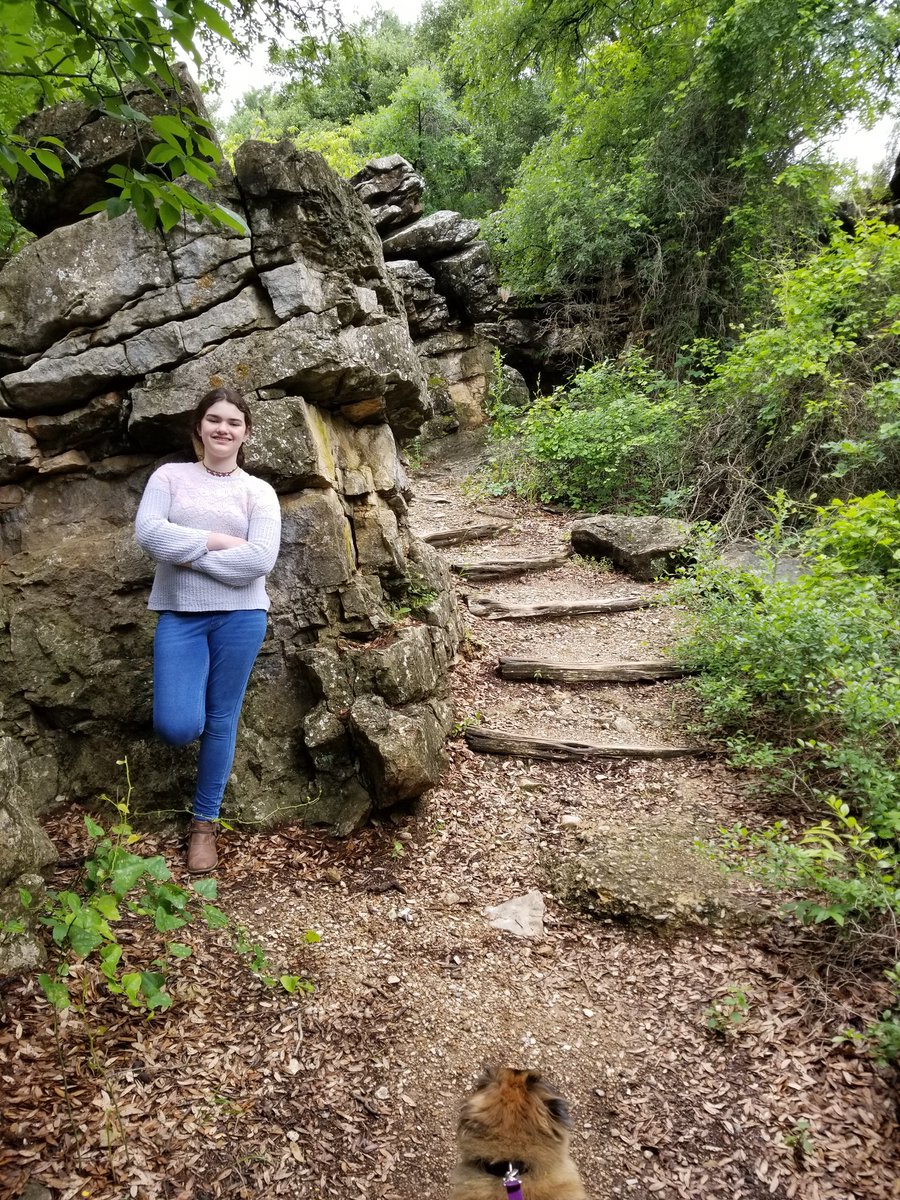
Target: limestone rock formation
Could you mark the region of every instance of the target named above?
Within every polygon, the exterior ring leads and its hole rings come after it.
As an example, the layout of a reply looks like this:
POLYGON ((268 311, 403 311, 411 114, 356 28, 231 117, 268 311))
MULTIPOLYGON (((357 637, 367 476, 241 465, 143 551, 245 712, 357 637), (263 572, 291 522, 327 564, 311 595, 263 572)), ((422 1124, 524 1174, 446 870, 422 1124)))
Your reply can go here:
MULTIPOLYGON (((41 236, 56 228, 79 220, 85 207, 110 195, 106 181, 110 168, 117 164, 139 166, 158 139, 148 122, 138 126, 105 115, 80 102, 69 102, 50 109, 40 110, 22 122, 16 131, 32 143, 47 135, 61 138, 68 152, 60 157, 63 173, 61 178, 51 174, 47 184, 22 171, 7 190, 12 215, 27 229, 41 236)), ((176 68, 179 92, 177 97, 169 86, 160 81, 156 92, 145 86, 126 87, 125 95, 130 106, 148 118, 161 115, 178 103, 201 115, 205 112, 201 93, 183 65, 176 68)))
POLYGON ((477 426, 484 421, 484 400, 489 386, 497 335, 486 336, 476 327, 478 323, 497 322, 501 306, 497 277, 487 244, 477 239, 478 223, 446 209, 422 217, 418 201, 425 183, 406 160, 396 156, 371 161, 351 181, 382 233, 387 269, 400 286, 410 330, 423 363, 436 420, 425 431, 477 426), (414 194, 418 208, 415 217, 404 205, 404 198, 414 194))
POLYGON ((187 417, 202 392, 222 384, 235 385, 251 402, 255 428, 248 468, 270 480, 282 498, 284 529, 281 557, 270 579, 271 627, 249 690, 235 764, 239 786, 228 788, 226 811, 232 818, 265 824, 300 818, 346 832, 372 810, 412 799, 435 782, 443 763, 442 744, 452 723, 445 679, 459 638, 459 621, 446 572, 435 552, 411 536, 406 517, 409 488, 396 445, 416 433, 430 411, 426 381, 410 335, 403 300, 364 205, 322 159, 286 144, 245 144, 237 154, 235 176, 223 175, 217 197, 247 220, 247 237, 185 219, 167 234, 146 231, 132 214, 58 223, 0 270, 0 570, 0 805, 18 830, 10 843, 32 849, 0 858, 0 900, 48 861, 32 817, 58 798, 91 798, 115 786, 116 760, 128 755, 138 805, 145 813, 175 814, 190 802, 192 752, 166 749, 151 735, 151 616, 145 606, 153 565, 133 541, 132 521, 146 478, 165 457, 191 455, 187 417))
POLYGON ((574 854, 553 856, 545 863, 549 888, 564 906, 602 919, 675 931, 689 925, 718 925, 752 919, 745 898, 738 896, 721 870, 693 846, 694 831, 675 826, 650 824, 638 833, 633 827, 609 828, 574 854))
POLYGON ((691 527, 689 523, 675 519, 654 517, 635 517, 616 514, 602 514, 575 521, 571 527, 572 548, 577 552, 599 558, 605 558, 637 580, 648 582, 670 571, 684 560, 690 538, 691 527))
POLYGON ((360 197, 369 208, 373 222, 379 231, 384 231, 416 219, 422 214, 421 197, 425 187, 424 180, 401 155, 393 155, 369 161, 350 181, 360 197))

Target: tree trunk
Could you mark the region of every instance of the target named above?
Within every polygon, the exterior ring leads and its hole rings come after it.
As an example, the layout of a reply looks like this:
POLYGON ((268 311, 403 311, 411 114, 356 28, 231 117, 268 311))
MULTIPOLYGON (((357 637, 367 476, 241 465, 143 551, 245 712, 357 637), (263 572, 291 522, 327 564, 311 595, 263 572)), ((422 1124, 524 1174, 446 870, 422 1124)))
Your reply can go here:
POLYGON ((629 661, 590 663, 566 663, 549 660, 535 660, 513 657, 500 657, 499 662, 499 673, 503 679, 569 682, 649 682, 682 677, 690 672, 670 660, 629 661))
POLYGON ((508 531, 512 527, 510 522, 493 522, 476 524, 436 531, 422 535, 422 540, 435 547, 446 547, 461 544, 472 541, 494 537, 499 533, 508 531))
POLYGON ((524 619, 542 617, 566 617, 584 614, 597 614, 638 610, 654 604, 654 597, 623 596, 618 598, 581 600, 539 603, 510 603, 490 597, 467 597, 467 606, 473 615, 487 620, 524 619))
POLYGON ((474 563, 453 562, 450 569, 471 581, 486 580, 521 574, 528 572, 548 570, 565 565, 572 552, 568 549, 560 554, 542 558, 485 560, 474 563))

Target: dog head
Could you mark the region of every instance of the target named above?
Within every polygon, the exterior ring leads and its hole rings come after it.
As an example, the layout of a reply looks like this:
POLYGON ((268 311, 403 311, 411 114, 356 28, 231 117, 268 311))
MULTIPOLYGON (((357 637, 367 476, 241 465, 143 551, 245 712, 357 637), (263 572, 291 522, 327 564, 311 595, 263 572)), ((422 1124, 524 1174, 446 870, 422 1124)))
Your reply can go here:
POLYGON ((560 1095, 545 1081, 539 1072, 506 1068, 487 1068, 476 1084, 473 1092, 463 1106, 458 1127, 459 1141, 464 1144, 469 1155, 492 1160, 506 1158, 513 1160, 521 1158, 526 1148, 530 1157, 538 1147, 546 1151, 567 1145, 570 1120, 567 1105, 560 1095))

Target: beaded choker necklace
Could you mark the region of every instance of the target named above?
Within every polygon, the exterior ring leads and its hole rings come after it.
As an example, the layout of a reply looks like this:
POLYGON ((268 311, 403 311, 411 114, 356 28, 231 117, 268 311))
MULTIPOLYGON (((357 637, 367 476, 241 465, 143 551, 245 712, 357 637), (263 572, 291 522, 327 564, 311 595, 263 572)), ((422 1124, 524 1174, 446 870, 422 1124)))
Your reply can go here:
POLYGON ((234 474, 238 469, 238 465, 237 465, 229 471, 225 472, 216 471, 210 468, 203 462, 204 469, 212 476, 220 478, 227 478, 234 474))

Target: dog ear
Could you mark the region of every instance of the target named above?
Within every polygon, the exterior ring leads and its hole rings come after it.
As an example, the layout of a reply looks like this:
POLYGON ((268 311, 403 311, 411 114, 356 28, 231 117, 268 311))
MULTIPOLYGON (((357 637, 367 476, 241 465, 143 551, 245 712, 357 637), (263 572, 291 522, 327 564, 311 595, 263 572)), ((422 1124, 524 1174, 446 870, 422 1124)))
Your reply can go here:
POLYGON ((499 1080, 500 1072, 499 1068, 492 1064, 487 1063, 482 1066, 482 1070, 474 1085, 474 1090, 478 1091, 499 1080))
POLYGON ((571 1119, 567 1103, 562 1097, 552 1095, 544 1098, 545 1105, 556 1123, 566 1129, 571 1129, 571 1119))
POLYGON ((464 1110, 458 1122, 457 1133, 459 1137, 468 1137, 479 1139, 488 1135, 488 1126, 482 1121, 477 1118, 470 1115, 464 1110))

